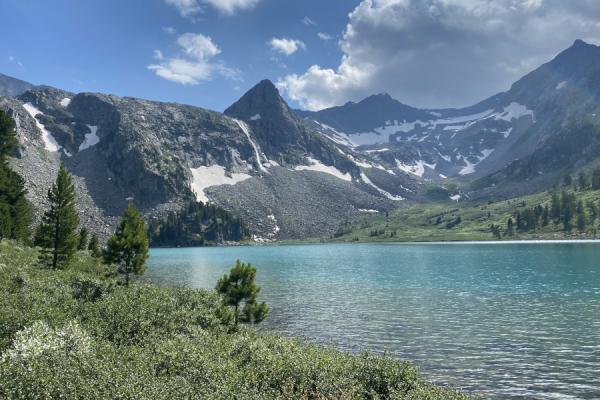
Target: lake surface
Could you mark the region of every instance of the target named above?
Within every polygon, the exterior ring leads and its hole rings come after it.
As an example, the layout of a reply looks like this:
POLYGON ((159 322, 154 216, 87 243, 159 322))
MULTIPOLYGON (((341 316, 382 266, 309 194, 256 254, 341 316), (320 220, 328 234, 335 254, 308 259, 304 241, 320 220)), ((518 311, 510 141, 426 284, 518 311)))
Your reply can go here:
POLYGON ((600 243, 502 244, 342 244, 176 249, 152 249, 149 269, 144 278, 163 284, 210 288, 239 259, 257 266, 262 299, 270 305, 270 315, 265 324, 268 329, 287 336, 300 337, 323 343, 330 343, 349 351, 374 350, 416 363, 428 380, 457 387, 486 398, 600 399, 600 243))

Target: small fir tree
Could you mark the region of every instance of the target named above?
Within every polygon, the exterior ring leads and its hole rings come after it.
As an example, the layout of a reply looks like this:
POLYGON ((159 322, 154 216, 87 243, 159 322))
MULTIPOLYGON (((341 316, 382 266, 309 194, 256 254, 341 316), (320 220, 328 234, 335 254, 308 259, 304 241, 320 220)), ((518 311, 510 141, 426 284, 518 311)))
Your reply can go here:
POLYGON ((8 158, 15 149, 18 143, 12 119, 4 112, 0 110, 0 238, 14 239, 23 242, 29 242, 31 233, 30 228, 32 217, 31 205, 26 198, 25 181, 21 176, 12 170, 8 162, 8 158))
POLYGON ((93 257, 98 258, 102 257, 100 256, 102 255, 98 237, 95 233, 93 233, 88 245, 88 249, 93 257))
POLYGON ((108 240, 107 247, 104 257, 105 262, 110 265, 116 265, 117 272, 125 276, 125 285, 129 286, 130 274, 142 275, 146 269, 146 262, 148 258, 148 238, 146 225, 139 211, 135 208, 133 204, 129 203, 123 215, 120 223, 115 234, 108 240))
POLYGON ((268 307, 265 302, 257 303, 257 296, 261 289, 255 283, 256 269, 249 264, 241 263, 238 259, 235 266, 231 270, 229 274, 225 274, 218 282, 216 287, 217 291, 223 295, 224 303, 233 308, 235 327, 239 322, 246 323, 257 324, 264 320, 268 313, 268 307))
POLYGON ((88 230, 84 227, 82 227, 79 234, 79 241, 78 250, 86 250, 86 249, 88 245, 88 230))
POLYGON ((56 181, 48 192, 48 199, 51 207, 45 213, 36 235, 36 244, 43 248, 39 257, 42 263, 54 269, 61 269, 66 267, 72 259, 77 249, 79 242, 79 238, 76 230, 79 223, 79 219, 75 207, 75 189, 70 175, 65 168, 61 164, 56 181))

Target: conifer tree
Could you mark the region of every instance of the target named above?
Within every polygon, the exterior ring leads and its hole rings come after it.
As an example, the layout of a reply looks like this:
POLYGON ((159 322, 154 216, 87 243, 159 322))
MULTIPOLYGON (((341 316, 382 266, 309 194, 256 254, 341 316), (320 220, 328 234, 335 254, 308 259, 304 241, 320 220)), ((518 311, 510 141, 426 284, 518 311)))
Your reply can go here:
POLYGON ((549 223, 549 208, 547 204, 546 204, 543 209, 542 216, 542 226, 547 226, 549 223))
POLYGON ((98 236, 94 233, 93 233, 88 245, 88 249, 93 257, 98 258, 100 258, 102 254, 101 251, 98 236))
POLYGON ((584 231, 586 227, 587 223, 584 206, 582 201, 580 200, 577 204, 576 210, 577 216, 576 222, 577 226, 578 231, 584 231))
POLYGON ((575 213, 575 198, 574 194, 569 194, 567 191, 563 191, 561 197, 561 217, 563 224, 564 230, 569 231, 572 229, 572 220, 575 213))
POLYGON ((513 236, 514 234, 514 223, 512 218, 510 216, 507 222, 507 229, 506 234, 509 236, 513 236))
POLYGON ((561 204, 560 199, 557 193, 553 191, 551 199, 550 213, 550 217, 554 220, 555 223, 559 223, 561 218, 561 204))
POLYGON ((0 239, 5 238, 18 240, 27 243, 30 239, 30 229, 32 212, 31 207, 26 198, 25 182, 22 177, 11 169, 8 162, 8 158, 17 146, 18 142, 12 119, 4 112, 0 110, 0 239))
POLYGON ((234 321, 236 328, 239 322, 257 324, 264 320, 268 313, 268 307, 265 302, 257 303, 257 296, 261 289, 255 283, 256 269, 249 264, 241 263, 238 259, 235 266, 231 270, 229 274, 225 274, 217 283, 216 290, 223 295, 224 303, 233 308, 234 316, 234 321))
POLYGON ((600 189, 600 168, 598 168, 594 170, 592 174, 592 188, 593 190, 597 190, 600 189))
POLYGON ((88 230, 84 227, 83 226, 80 230, 79 235, 79 239, 78 250, 86 250, 86 249, 88 245, 88 230))
POLYGON ((70 175, 65 168, 61 164, 56 181, 48 192, 48 199, 50 203, 50 208, 45 213, 36 235, 36 244, 43 248, 40 257, 42 263, 54 269, 62 269, 66 267, 72 259, 77 249, 79 242, 79 238, 76 230, 79 223, 79 219, 75 207, 75 188, 70 175))
POLYGON ((587 190, 588 185, 587 178, 584 172, 582 170, 578 175, 578 186, 580 191, 584 191, 587 190))
POLYGON ((117 272, 125 276, 125 285, 129 286, 130 274, 142 275, 146 269, 146 262, 148 258, 148 238, 146 225, 140 213, 131 202, 129 204, 123 215, 120 223, 115 234, 108 240, 107 247, 104 257, 105 262, 110 265, 116 265, 117 272))

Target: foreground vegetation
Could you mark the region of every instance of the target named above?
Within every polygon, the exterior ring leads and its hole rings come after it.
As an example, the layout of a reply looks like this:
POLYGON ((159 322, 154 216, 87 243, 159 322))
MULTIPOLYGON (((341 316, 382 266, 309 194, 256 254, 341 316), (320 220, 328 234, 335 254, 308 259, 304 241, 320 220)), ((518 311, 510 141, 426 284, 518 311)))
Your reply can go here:
POLYGON ((600 222, 600 191, 596 185, 579 185, 578 180, 552 190, 506 200, 482 202, 462 201, 458 202, 444 201, 413 205, 387 214, 381 213, 366 216, 354 221, 346 221, 329 240, 346 242, 397 241, 449 241, 559 239, 596 239, 600 222))
POLYGON ((236 329, 233 314, 216 292, 178 288, 165 288, 133 280, 128 287, 119 284, 110 270, 85 252, 79 252, 70 268, 57 270, 41 267, 36 250, 4 242, 0 246, 0 286, 4 294, 0 298, 0 398, 15 399, 273 399, 462 399, 464 395, 426 384, 411 365, 375 355, 354 356, 334 349, 258 333, 249 327, 236 329))

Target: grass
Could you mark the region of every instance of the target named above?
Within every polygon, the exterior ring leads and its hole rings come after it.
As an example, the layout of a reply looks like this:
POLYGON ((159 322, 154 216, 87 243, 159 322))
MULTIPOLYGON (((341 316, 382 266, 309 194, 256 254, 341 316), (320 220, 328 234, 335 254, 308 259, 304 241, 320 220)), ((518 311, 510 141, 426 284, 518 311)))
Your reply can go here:
MULTIPOLYGON (((499 240, 491 232, 490 225, 496 225, 505 230, 509 217, 513 218, 516 213, 526 208, 550 203, 550 192, 540 193, 494 202, 437 202, 413 205, 406 208, 396 210, 387 216, 380 214, 365 216, 342 226, 340 230, 341 235, 326 240, 337 242, 380 242, 455 241, 472 241, 499 240), (453 226, 459 216, 461 222, 453 226)), ((574 228, 571 232, 564 232, 562 224, 553 223, 530 232, 516 233, 512 236, 503 235, 502 239, 509 240, 553 239, 584 239, 595 238, 599 220, 589 223, 585 231, 581 232, 574 228)), ((600 190, 575 192, 583 202, 592 201, 600 206, 600 190)))
POLYGON ((38 265, 36 250, 4 242, 0 245, 0 350, 0 399, 317 399, 465 399, 465 395, 452 390, 431 385, 423 380, 411 364, 372 354, 352 355, 332 348, 257 332, 252 328, 233 329, 230 311, 222 305, 221 298, 213 291, 161 287, 136 281, 129 287, 120 286, 107 268, 84 253, 80 253, 77 260, 70 269, 62 271, 45 270, 38 265))

